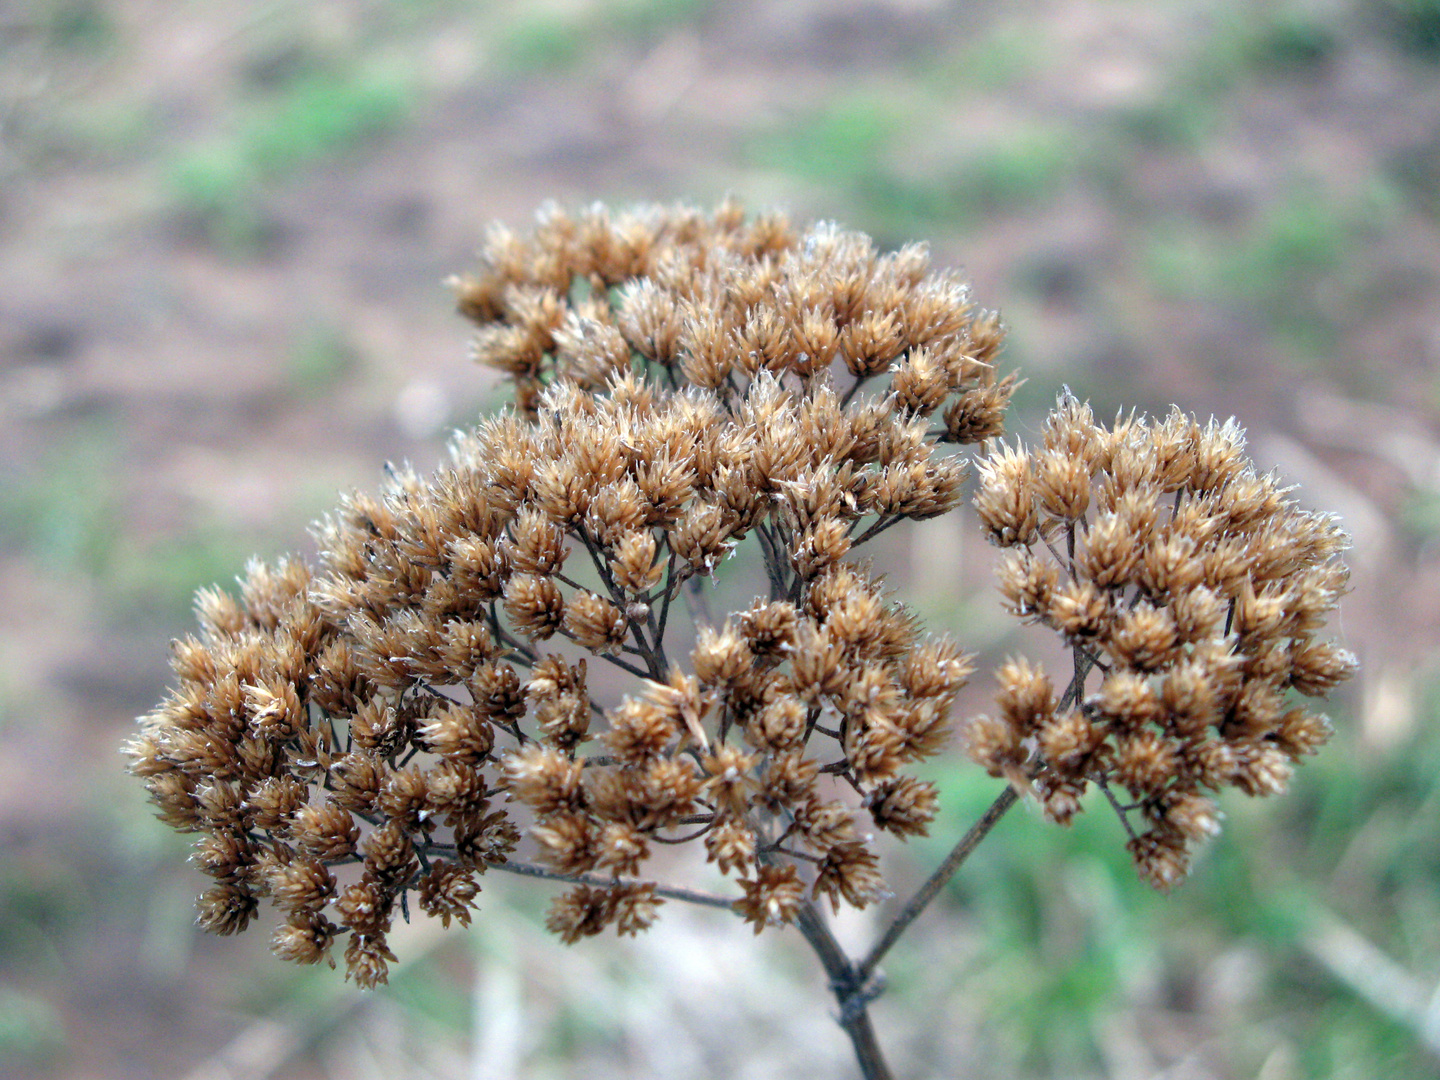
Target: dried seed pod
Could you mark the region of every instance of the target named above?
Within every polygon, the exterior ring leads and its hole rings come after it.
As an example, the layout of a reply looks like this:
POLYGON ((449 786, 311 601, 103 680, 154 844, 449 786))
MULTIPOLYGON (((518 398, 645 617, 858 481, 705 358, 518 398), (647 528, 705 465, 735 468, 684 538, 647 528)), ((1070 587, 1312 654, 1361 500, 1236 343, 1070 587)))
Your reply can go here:
POLYGON ((1027 546, 1037 540, 1039 523, 1030 457, 1023 450, 1003 447, 979 463, 981 489, 975 498, 975 505, 991 542, 1003 547, 1018 545, 1027 546))
POLYGON ((553 635, 561 626, 565 611, 565 602, 559 588, 551 578, 521 573, 511 577, 505 589, 505 611, 518 633, 535 640, 544 640, 553 635))
POLYGON ((337 931, 337 927, 322 915, 308 910, 300 910, 291 915, 288 920, 277 927, 272 937, 272 949, 280 958, 301 964, 315 964, 328 959, 337 931))
POLYGON ((419 907, 427 914, 440 919, 443 926, 448 928, 451 918, 455 919, 463 926, 469 926, 473 906, 480 889, 473 872, 465 867, 443 861, 436 861, 428 871, 421 876, 418 882, 419 907))
POLYGON ((770 925, 780 925, 793 921, 804 899, 804 887, 793 865, 760 865, 754 880, 742 879, 741 883, 745 896, 734 903, 734 909, 753 925, 757 934, 770 925))
POLYGON ((565 608, 561 628, 563 632, 581 646, 600 656, 618 652, 631 626, 625 612, 609 601, 593 593, 582 590, 575 594, 565 608))
POLYGON ((266 877, 266 884, 275 903, 292 913, 316 912, 336 894, 336 880, 323 863, 314 857, 298 856, 286 864, 274 866, 266 877))
POLYGON ((311 855, 323 861, 337 861, 355 853, 359 835, 359 828, 349 811, 338 805, 333 804, 324 806, 308 805, 300 808, 293 817, 289 831, 294 842, 311 855))
POLYGON ((708 861, 715 862, 722 873, 728 874, 733 871, 748 872, 754 864, 757 839, 753 830, 738 817, 726 817, 715 822, 705 835, 705 844, 708 861))
POLYGON ((906 776, 879 785, 865 797, 865 803, 877 827, 904 838, 914 835, 926 835, 938 808, 937 791, 933 783, 906 776))

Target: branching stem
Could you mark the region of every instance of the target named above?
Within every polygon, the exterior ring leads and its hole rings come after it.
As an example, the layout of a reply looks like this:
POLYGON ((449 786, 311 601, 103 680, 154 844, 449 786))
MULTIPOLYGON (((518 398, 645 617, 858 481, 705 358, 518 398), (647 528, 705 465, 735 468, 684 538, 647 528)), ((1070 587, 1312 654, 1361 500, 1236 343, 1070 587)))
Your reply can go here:
POLYGON ((902 909, 857 968, 863 984, 873 975, 880 961, 911 924, 924 910, 1006 812, 1017 802, 1018 795, 1014 787, 1008 784, 982 816, 959 841, 947 857, 902 909))
POLYGON ((882 987, 878 982, 872 985, 869 977, 848 958, 814 904, 808 902, 800 909, 795 924, 820 959, 829 979, 830 987, 840 1007, 839 1023, 851 1040, 864 1080, 891 1080, 892 1076, 879 1045, 868 1012, 868 1006, 882 987))
MULTIPOLYGON (((571 875, 558 872, 539 865, 511 859, 507 862, 491 865, 492 869, 520 875, 601 888, 612 888, 618 885, 631 886, 644 883, 632 879, 614 878, 588 874, 571 875)), ((657 896, 718 908, 732 909, 734 901, 721 896, 674 886, 655 884, 654 891, 657 896)))

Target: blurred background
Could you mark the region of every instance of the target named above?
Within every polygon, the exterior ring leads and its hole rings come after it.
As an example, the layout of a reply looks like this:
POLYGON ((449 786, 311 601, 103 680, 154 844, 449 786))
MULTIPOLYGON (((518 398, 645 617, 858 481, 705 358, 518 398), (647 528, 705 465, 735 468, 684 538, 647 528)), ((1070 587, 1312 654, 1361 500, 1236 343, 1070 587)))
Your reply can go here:
MULTIPOLYGON (((563 947, 541 928, 550 887, 493 874, 471 931, 411 926, 389 988, 363 996, 329 970, 303 971, 269 956, 267 927, 224 941, 195 931, 187 841, 154 821, 117 748, 167 685, 167 642, 190 628, 193 589, 233 579, 247 555, 310 549, 305 527, 349 487, 375 488, 387 459, 433 466, 449 432, 502 400, 489 375, 472 367, 442 278, 466 269, 488 220, 524 226, 540 201, 740 200, 861 228, 887 247, 928 238, 938 265, 960 265, 1012 328, 1003 364, 1026 374, 1010 430, 1030 438, 1062 382, 1098 405, 1238 416, 1258 462, 1299 484, 1306 505, 1340 512, 1355 541, 1353 586, 1336 631, 1362 657, 1362 676, 1329 705, 1339 734, 1281 799, 1226 796, 1227 828, 1186 885, 1164 898, 1135 882, 1114 815, 1093 811, 1067 831, 1016 811, 886 962, 891 988, 872 1010, 898 1075, 974 1078, 1410 1078, 1440 1073, 1440 169, 1440 1, 1074 0, 950 3, 933 0, 416 0, 410 3, 7 0, 0 10, 0 1076, 21 1078, 798 1077, 855 1075, 818 966, 792 932, 756 938, 726 913, 670 906, 649 936, 563 947)), ((999 610, 985 548, 949 519, 886 534, 892 578, 931 622, 982 653, 969 710, 984 708, 987 668, 1028 640, 999 610)), ((997 791, 957 750, 931 772, 945 793, 935 835, 892 852, 890 880, 904 896, 997 791)), ((856 948, 874 936, 876 913, 839 924, 856 948)))

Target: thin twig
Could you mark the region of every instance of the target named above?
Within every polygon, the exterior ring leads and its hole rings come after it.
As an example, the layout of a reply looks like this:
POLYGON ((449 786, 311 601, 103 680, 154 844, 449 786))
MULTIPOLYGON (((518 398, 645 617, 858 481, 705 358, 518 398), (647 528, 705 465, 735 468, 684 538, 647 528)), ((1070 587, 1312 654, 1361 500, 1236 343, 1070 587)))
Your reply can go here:
POLYGON ((859 546, 900 522, 907 519, 902 515, 896 515, 889 517, 881 515, 874 524, 869 527, 862 535, 852 541, 852 546, 859 546))
POLYGON ((857 376, 854 383, 849 387, 839 404, 842 409, 848 405, 862 386, 869 378, 869 376, 857 376))
MULTIPOLYGON (((672 588, 675 574, 676 555, 672 548, 668 553, 663 592, 662 604, 657 627, 654 633, 654 637, 657 642, 664 642, 672 599, 677 589, 672 588)), ((664 542, 668 547, 668 536, 664 542)))
POLYGON ((1128 819, 1127 809, 1121 805, 1105 779, 1101 778, 1094 781, 1104 794, 1119 818, 1130 841, 1134 842, 1137 838, 1137 834, 1128 819))
POLYGON ((706 824, 694 832, 678 837, 662 837, 657 834, 652 834, 650 838, 659 843, 677 845, 693 841, 711 830, 717 820, 713 814, 705 818, 706 824))
POLYGON ((785 572, 785 561, 781 553, 784 549, 778 535, 778 526, 774 536, 762 522, 756 525, 756 534, 760 539, 763 551, 763 560, 771 589, 770 599, 774 601, 786 598, 790 591, 785 572))
POLYGON ((1068 560, 1057 550, 1051 540, 1042 533, 1041 538, 1057 562, 1069 575, 1073 581, 1078 583, 1079 579, 1075 569, 1073 558, 1068 560))
POLYGON ((587 874, 571 875, 554 871, 539 865, 511 859, 503 863, 494 864, 489 868, 515 874, 593 887, 604 888, 650 884, 657 896, 708 906, 733 910, 734 901, 724 897, 699 891, 624 878, 608 878, 603 876, 587 874))
MULTIPOLYGON (((693 624, 697 626, 715 626, 715 621, 710 610, 709 601, 704 590, 704 583, 700 575, 693 574, 683 580, 681 587, 686 606, 693 624)), ((711 575, 712 584, 714 579, 711 575)))
POLYGON ((870 978, 880 961, 915 919, 919 916, 995 825, 1019 798, 1014 787, 1008 784, 981 817, 960 840, 941 864, 907 903, 858 967, 862 984, 870 978))
POLYGON ((655 672, 642 669, 625 661, 619 657, 612 654, 597 654, 603 660, 631 674, 644 679, 654 679, 660 681, 655 672))

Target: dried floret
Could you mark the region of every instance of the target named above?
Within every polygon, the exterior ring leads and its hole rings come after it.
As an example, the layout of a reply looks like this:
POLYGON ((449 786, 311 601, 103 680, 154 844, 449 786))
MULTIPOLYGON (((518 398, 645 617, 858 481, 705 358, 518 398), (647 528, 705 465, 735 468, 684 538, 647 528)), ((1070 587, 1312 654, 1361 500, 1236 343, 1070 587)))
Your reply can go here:
POLYGON ((267 878, 268 892, 277 905, 293 913, 317 911, 336 894, 336 879, 325 865, 313 857, 297 856, 286 864, 273 866, 267 878))
POLYGON ((305 909, 292 914, 288 920, 277 927, 272 937, 272 949, 280 958, 301 964, 315 964, 327 959, 333 969, 334 960, 329 957, 329 952, 337 933, 337 927, 322 915, 305 909))
POLYGON ((420 908, 428 914, 440 919, 443 926, 448 927, 451 919, 455 918, 463 926, 469 926, 475 899, 480 890, 471 870, 453 863, 438 860, 418 881, 417 889, 420 908))
POLYGON ((878 870, 878 858, 864 843, 852 841, 838 844, 830 848, 820 863, 812 889, 812 896, 817 900, 824 895, 830 898, 833 910, 838 912, 842 898, 851 907, 862 908, 886 896, 885 884, 878 870))
POLYGON ((789 864, 760 866, 754 879, 742 879, 741 884, 745 897, 735 902, 734 909, 753 925, 757 935, 768 926, 779 925, 793 921, 804 898, 805 888, 794 866, 789 864))
POLYGON ((290 826, 290 837, 302 848, 317 858, 326 861, 339 860, 355 853, 360 831, 350 812, 340 806, 332 804, 319 806, 307 805, 296 812, 290 826))
POLYGON ((926 835, 938 809, 937 791, 933 783, 908 776, 904 776, 878 786, 866 796, 865 803, 876 826, 903 838, 915 835, 926 835))

